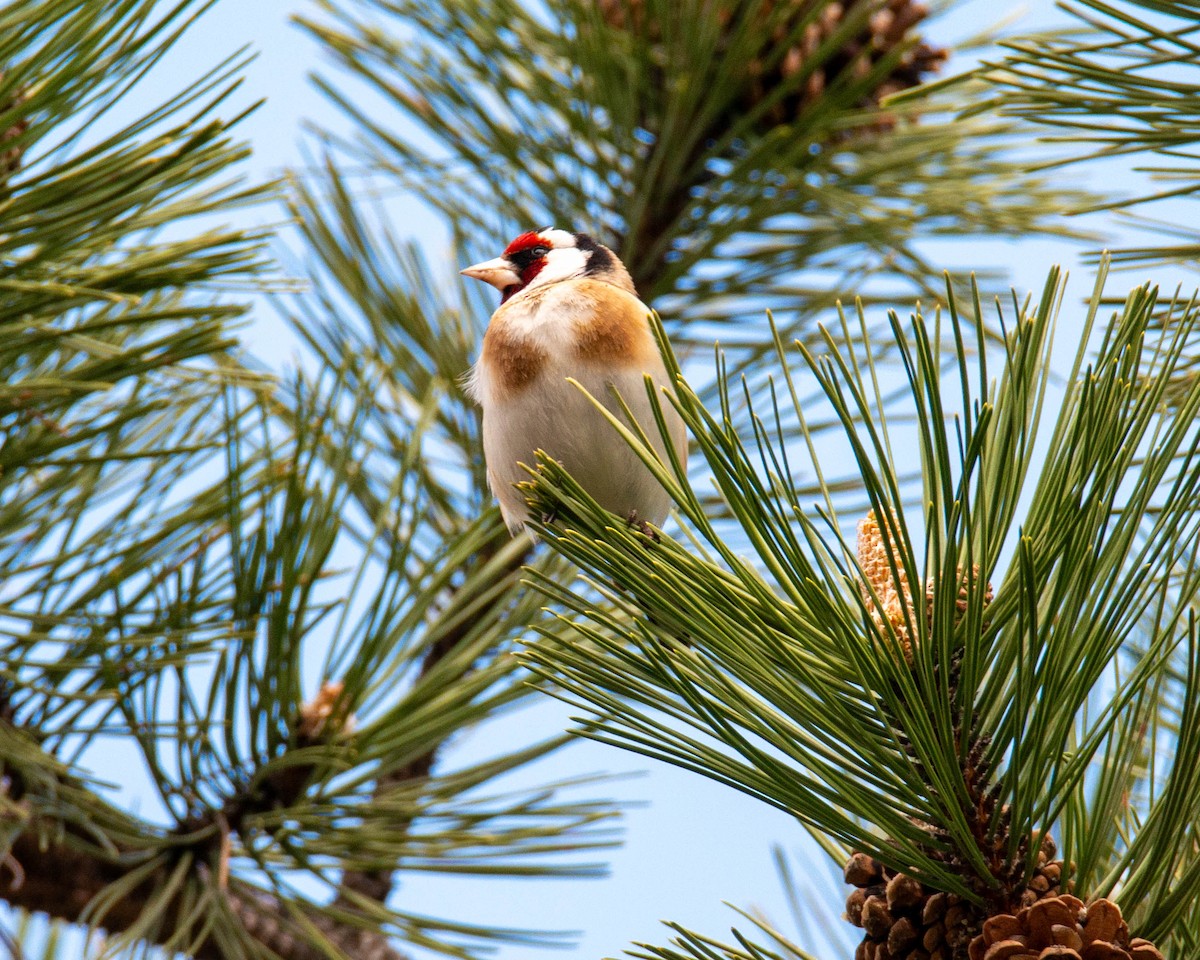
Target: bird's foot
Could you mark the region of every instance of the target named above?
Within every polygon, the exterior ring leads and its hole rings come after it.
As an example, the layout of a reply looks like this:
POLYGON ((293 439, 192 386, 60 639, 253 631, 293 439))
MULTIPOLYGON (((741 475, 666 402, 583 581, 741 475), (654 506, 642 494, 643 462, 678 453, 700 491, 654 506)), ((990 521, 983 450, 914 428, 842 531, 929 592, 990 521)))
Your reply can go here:
POLYGON ((626 523, 628 527, 637 529, 646 537, 656 543, 660 543, 660 537, 658 533, 648 521, 641 518, 636 510, 631 510, 626 518, 626 523))
POLYGON ((544 525, 551 525, 557 518, 557 510, 553 509, 542 513, 540 517, 541 523, 544 525))

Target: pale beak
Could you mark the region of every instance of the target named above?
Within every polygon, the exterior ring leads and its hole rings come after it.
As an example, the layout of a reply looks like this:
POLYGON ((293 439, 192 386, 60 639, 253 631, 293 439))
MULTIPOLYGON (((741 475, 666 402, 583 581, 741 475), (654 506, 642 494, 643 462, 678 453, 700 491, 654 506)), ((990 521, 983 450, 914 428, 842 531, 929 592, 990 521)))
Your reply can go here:
POLYGON ((460 271, 462 275, 483 281, 502 291, 511 286, 518 285, 522 282, 520 275, 514 271, 511 262, 501 256, 493 259, 470 266, 460 271))

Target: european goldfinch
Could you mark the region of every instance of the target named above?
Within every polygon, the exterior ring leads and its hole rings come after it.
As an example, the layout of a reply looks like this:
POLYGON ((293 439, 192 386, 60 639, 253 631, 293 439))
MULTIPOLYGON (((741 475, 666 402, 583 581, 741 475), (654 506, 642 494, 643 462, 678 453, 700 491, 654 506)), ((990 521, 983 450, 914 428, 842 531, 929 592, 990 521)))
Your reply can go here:
MULTIPOLYGON (((465 268, 461 274, 489 283, 501 291, 501 304, 493 314, 469 382, 472 395, 482 407, 483 444, 489 482, 510 532, 519 533, 528 518, 528 506, 515 484, 530 477, 520 464, 533 465, 539 448, 558 461, 604 508, 633 522, 663 524, 670 507, 669 497, 632 449, 569 378, 574 379, 616 416, 624 417, 612 391, 617 391, 664 461, 670 463, 646 393, 644 378, 648 373, 660 387, 668 378, 648 321, 649 309, 638 297, 627 269, 612 251, 585 234, 549 229, 521 234, 497 258, 465 268)), ((669 403, 661 403, 674 448, 684 460, 687 442, 684 424, 669 403)))

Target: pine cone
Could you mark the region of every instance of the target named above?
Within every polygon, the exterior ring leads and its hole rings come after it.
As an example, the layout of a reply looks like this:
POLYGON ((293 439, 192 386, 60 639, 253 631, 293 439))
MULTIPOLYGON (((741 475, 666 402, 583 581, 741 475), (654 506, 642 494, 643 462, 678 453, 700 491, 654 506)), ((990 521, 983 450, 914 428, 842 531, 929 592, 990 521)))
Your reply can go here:
MULTIPOLYGON (((845 881, 855 887, 846 900, 845 918, 852 924, 864 930, 864 938, 856 950, 856 960, 965 960, 984 927, 988 911, 956 895, 932 890, 913 877, 891 870, 864 853, 854 853, 846 863, 844 871, 845 881)), ((1053 842, 1047 835, 1039 852, 1039 865, 1029 885, 1020 893, 1019 902, 1033 904, 1044 898, 1057 898, 1063 864, 1049 859, 1056 852, 1053 842)), ((1111 960, 1156 960, 1148 955, 1111 960)), ((1108 960, 1100 957, 1083 957, 1075 960, 1108 960)), ((971 954, 970 960, 984 960, 971 954)))
POLYGON ((1022 908, 1031 906, 1042 899, 1073 893, 1074 881, 1067 881, 1064 890, 1061 879, 1064 865, 1063 861, 1054 859, 1057 852, 1056 845, 1049 834, 1044 834, 1039 851, 1035 871, 1028 884, 1017 899, 1017 904, 1022 908))
MULTIPOLYGON (((882 98, 920 83, 930 74, 939 69, 948 52, 921 41, 911 45, 910 33, 929 13, 927 6, 914 0, 843 0, 761 0, 758 14, 764 26, 762 50, 746 63, 747 87, 731 112, 741 116, 756 108, 781 85, 808 68, 819 48, 867 3, 877 7, 858 31, 810 72, 802 85, 774 104, 762 119, 763 130, 793 121, 820 98, 826 89, 845 73, 857 78, 867 77, 881 60, 893 56, 897 48, 908 46, 890 70, 856 105, 862 107, 878 105, 882 98), (819 4, 821 8, 781 57, 778 47, 819 4), (786 13, 776 13, 782 3, 786 13), (766 24, 775 23, 767 34, 766 24)), ((653 43, 661 42, 662 31, 643 0, 594 0, 604 20, 614 28, 644 35, 653 43)), ((717 0, 709 8, 723 29, 732 30, 738 0, 717 0)), ((886 130, 894 124, 894 118, 882 117, 875 126, 886 130)))
POLYGON ((955 895, 931 890, 913 877, 888 869, 866 854, 856 852, 846 864, 845 878, 856 887, 846 901, 846 920, 864 930, 864 938, 856 950, 856 960, 897 960, 908 957, 918 960, 947 960, 966 956, 966 949, 983 916, 982 910, 955 895))
POLYGON ((1013 914, 1001 914, 988 918, 983 925, 982 932, 973 939, 969 948, 969 960, 1164 960, 1161 952, 1148 940, 1130 937, 1128 926, 1116 904, 1106 899, 1099 899, 1085 905, 1082 900, 1070 895, 1047 897, 1013 914))

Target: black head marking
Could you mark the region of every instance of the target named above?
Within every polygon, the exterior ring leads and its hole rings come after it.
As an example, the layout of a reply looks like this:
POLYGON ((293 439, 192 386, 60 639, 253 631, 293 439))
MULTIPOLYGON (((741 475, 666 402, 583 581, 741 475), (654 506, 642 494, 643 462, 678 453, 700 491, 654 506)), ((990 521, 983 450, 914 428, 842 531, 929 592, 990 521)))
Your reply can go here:
POLYGON ((614 265, 614 258, 611 252, 588 235, 583 233, 575 233, 575 239, 577 248, 589 254, 584 271, 585 275, 593 274, 610 271, 614 265))
POLYGON ((546 256, 550 248, 544 244, 540 244, 522 249, 507 255, 507 259, 520 271, 525 270, 534 263, 546 256))

